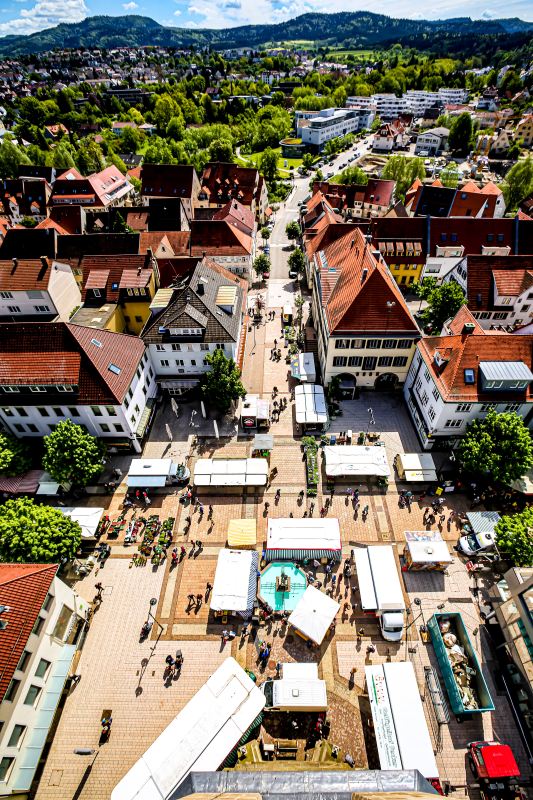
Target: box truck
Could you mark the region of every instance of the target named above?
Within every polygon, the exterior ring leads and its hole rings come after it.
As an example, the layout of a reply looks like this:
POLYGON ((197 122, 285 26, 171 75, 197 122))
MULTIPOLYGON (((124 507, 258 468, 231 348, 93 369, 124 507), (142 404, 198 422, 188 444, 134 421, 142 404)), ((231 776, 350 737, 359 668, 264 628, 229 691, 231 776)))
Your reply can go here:
POLYGON ((378 617, 381 633, 384 639, 392 642, 401 640, 404 627, 405 605, 403 593, 395 557, 392 546, 385 545, 356 549, 355 556, 362 610, 367 613, 372 613, 378 617))

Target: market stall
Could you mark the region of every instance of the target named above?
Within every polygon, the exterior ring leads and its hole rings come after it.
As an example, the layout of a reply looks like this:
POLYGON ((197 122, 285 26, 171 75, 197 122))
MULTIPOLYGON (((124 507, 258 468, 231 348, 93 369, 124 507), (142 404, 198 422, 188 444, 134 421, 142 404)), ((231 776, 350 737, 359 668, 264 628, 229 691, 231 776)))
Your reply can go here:
POLYGON ((407 482, 418 482, 429 483, 438 481, 436 465, 432 455, 428 453, 398 453, 394 459, 394 466, 397 472, 399 480, 407 482))
POLYGON ((258 553, 254 550, 221 549, 219 553, 210 602, 210 608, 218 615, 224 615, 235 613, 244 618, 249 618, 252 614, 257 591, 258 553))
POLYGON ((372 446, 343 445, 345 446, 327 446, 323 448, 326 475, 331 478, 344 477, 356 478, 361 477, 379 477, 386 478, 391 474, 387 459, 385 447, 372 446))
POLYGON ((308 586, 298 604, 288 619, 288 623, 303 638, 320 646, 340 608, 339 604, 330 597, 312 586, 308 586))
POLYGON ((291 376, 303 383, 314 383, 316 380, 316 370, 314 356, 313 352, 306 352, 302 353, 296 353, 291 358, 291 376))
POLYGON ((443 540, 439 531, 426 531, 405 531, 406 544, 403 555, 406 569, 412 571, 445 571, 453 561, 448 549, 447 543, 443 540))
POLYGON ((270 403, 268 399, 264 399, 254 394, 247 394, 242 401, 241 412, 241 423, 244 430, 256 429, 268 429, 270 425, 270 403))
POLYGON ((190 475, 178 474, 178 464, 174 463, 170 458, 161 459, 133 458, 127 476, 127 483, 128 487, 137 488, 161 488, 171 484, 180 479, 184 480, 190 475))
POLYGON ((218 459, 204 458, 197 460, 194 469, 194 486, 200 488, 218 487, 222 486, 229 487, 266 486, 269 469, 267 460, 263 458, 235 459, 218 459))
POLYGON ((325 430, 329 420, 326 401, 323 387, 317 384, 307 383, 295 387, 295 407, 296 423, 301 426, 303 430, 325 430))
POLYGON ((340 562, 342 557, 342 549, 339 522, 337 518, 269 518, 267 530, 267 544, 264 556, 266 561, 287 560, 301 561, 305 559, 331 559, 340 562))
POLYGON ((95 538, 104 510, 102 507, 60 507, 61 512, 66 516, 80 525, 82 533, 82 538, 86 539, 95 538))
POLYGON ((254 549, 257 541, 256 518, 250 519, 233 519, 229 521, 227 539, 227 543, 230 548, 247 549, 254 549))
POLYGON ((270 454, 274 447, 274 438, 272 434, 266 433, 256 433, 252 443, 252 458, 269 458, 270 454))

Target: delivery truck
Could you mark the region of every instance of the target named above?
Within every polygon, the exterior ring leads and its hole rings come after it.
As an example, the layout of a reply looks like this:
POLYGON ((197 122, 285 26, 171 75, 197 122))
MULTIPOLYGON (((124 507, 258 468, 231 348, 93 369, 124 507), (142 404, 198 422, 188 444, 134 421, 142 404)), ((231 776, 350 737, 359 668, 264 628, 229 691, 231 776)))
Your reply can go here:
POLYGON ((362 610, 366 613, 371 613, 378 617, 381 633, 384 639, 388 641, 401 641, 404 626, 405 606, 403 593, 393 548, 389 545, 362 548, 355 551, 356 568, 359 586, 362 610))
POLYGON ((435 613, 428 622, 428 628, 447 692, 452 711, 460 721, 475 714, 494 710, 494 704, 480 667, 477 657, 460 613, 435 613))

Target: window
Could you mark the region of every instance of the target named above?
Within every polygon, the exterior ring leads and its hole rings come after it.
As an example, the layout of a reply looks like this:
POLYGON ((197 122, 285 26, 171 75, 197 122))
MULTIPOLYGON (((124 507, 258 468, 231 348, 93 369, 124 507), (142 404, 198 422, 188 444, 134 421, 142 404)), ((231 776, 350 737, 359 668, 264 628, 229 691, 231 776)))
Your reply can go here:
POLYGON ((464 370, 464 380, 465 384, 470 385, 474 384, 475 382, 475 373, 474 369, 469 368, 464 370))
POLYGON ((12 702, 16 695, 21 682, 20 680, 13 678, 10 682, 8 687, 4 696, 4 700, 12 702))
POLYGON ((335 349, 349 349, 350 345, 350 340, 348 339, 336 339, 335 344, 335 349))
POLYGON ((383 349, 394 349, 397 345, 397 340, 395 339, 387 339, 383 340, 382 345, 383 349))
POLYGON ((334 357, 333 358, 333 367, 345 367, 347 364, 347 357, 341 356, 336 356, 334 357))
POLYGON ((114 406, 106 406, 106 411, 108 415, 113 417, 117 415, 117 414, 116 410, 114 406))
POLYGON ((397 344, 397 348, 400 349, 409 349, 413 343, 412 340, 408 339, 400 339, 397 344))
POLYGON ((6 385, 3 387, 3 391, 7 393, 18 393, 20 390, 18 386, 12 386, 6 385))
POLYGON ((124 430, 123 426, 121 424, 117 423, 116 422, 113 426, 116 432, 123 432, 124 430))
POLYGON ((181 344, 177 343, 175 343, 171 345, 172 352, 173 351, 181 351, 181 344))
POLYGON ((352 339, 351 342, 351 348, 354 349, 362 349, 364 345, 363 344, 363 340, 361 339, 352 339))
POLYGON ((437 388, 435 387, 432 391, 432 395, 435 400, 438 401, 440 397, 440 395, 437 388))
POLYGON ((372 371, 376 368, 377 361, 377 357, 365 357, 363 360, 363 370, 372 371))
POLYGON ((106 433, 110 432, 110 428, 108 424, 102 423, 104 424, 100 424, 100 430, 105 433, 106 433))
POLYGON ((142 317, 138 315, 135 315, 135 321, 138 323, 142 323, 142 317))
POLYGON ((467 403, 462 403, 457 405, 456 409, 456 413, 466 413, 471 411, 472 405, 473 404, 467 403))
POLYGON ((32 629, 32 633, 36 635, 39 635, 41 631, 45 621, 43 617, 38 616, 36 619, 32 629))
POLYGON ((200 346, 200 350, 204 351, 208 351, 209 349, 209 345, 205 343, 201 343, 200 346))
POLYGON ((184 366, 185 363, 183 359, 176 359, 175 362, 176 366, 184 366))
POLYGON ((74 407, 69 407, 67 410, 72 417, 79 417, 80 415, 78 409, 74 407))
POLYGON ((511 302, 512 297, 504 297, 503 299, 502 297, 501 304, 504 305, 509 305, 511 302))
POLYGON ((70 385, 57 385, 56 388, 58 392, 67 393, 73 392, 74 391, 74 387, 70 385))
POLYGON ((61 408, 57 407, 53 407, 52 410, 53 413, 57 416, 63 416, 63 413, 61 408))
POLYGON ((22 742, 26 730, 26 726, 18 724, 15 724, 11 733, 11 735, 8 741, 8 747, 12 747, 19 748, 22 742))
POLYGON ((37 409, 41 416, 44 417, 48 417, 49 415, 49 413, 47 409, 42 407, 38 407, 37 409))
POLYGON ((48 387, 35 385, 33 386, 29 386, 29 388, 30 392, 37 393, 41 393, 46 392, 47 388, 48 387))
POLYGON ((161 367, 169 367, 169 361, 165 359, 162 359, 160 362, 161 367))
POLYGON ((445 422, 445 427, 450 428, 458 428, 462 426, 463 422, 462 420, 458 419, 450 419, 445 422))
POLYGON ((28 415, 27 414, 26 410, 22 407, 15 407, 15 410, 20 417, 25 417, 28 415))
POLYGON ((13 297, 13 293, 8 291, 4 291, 0 292, 0 298, 3 299, 12 299, 13 297))
POLYGON ((38 427, 35 424, 29 423, 27 427, 28 427, 28 431, 34 433, 38 433, 39 431, 38 427))
POLYGON ((46 679, 48 673, 51 665, 51 662, 43 658, 41 658, 35 672, 35 676, 39 678, 46 679))
POLYGON ((483 412, 487 412, 491 410, 492 409, 496 409, 496 404, 494 403, 484 403, 486 404, 482 404, 480 411, 483 412))
POLYGON ((16 423, 14 426, 15 430, 20 433, 24 433, 25 431, 25 429, 23 425, 19 423, 16 423))
POLYGON ((150 379, 153 379, 154 375, 154 373, 151 367, 149 367, 149 375, 150 379))
POLYGON ((192 359, 191 358, 191 363, 190 361, 191 366, 196 366, 196 360, 192 359))
POLYGON ((11 772, 15 761, 15 757, 3 757, 0 762, 0 782, 6 782, 9 778, 11 772))
POLYGON ((102 416, 102 412, 99 406, 91 406, 91 410, 94 416, 102 416))
POLYGON ((404 356, 398 356, 400 357, 395 357, 393 361, 393 366, 398 367, 402 367, 406 366, 408 358, 404 356))
POLYGON ((432 405, 428 410, 428 416, 431 421, 433 421, 435 417, 436 413, 432 405))
POLYGON ((161 352, 161 351, 165 351, 165 345, 159 344, 157 344, 155 348, 157 352, 158 351, 161 352))
POLYGON ((19 313, 21 312, 21 308, 18 306, 14 305, 12 306, 8 306, 8 311, 11 313, 19 313))
POLYGON ((45 305, 38 305, 33 307, 37 313, 46 313, 50 312, 50 310, 49 306, 45 305))
POLYGON ((520 403, 507 403, 504 409, 505 412, 517 412, 519 409, 521 405, 520 403))
POLYGON ((430 380, 430 374, 428 369, 426 368, 425 367, 424 376, 425 380, 428 381, 430 380))
POLYGON ((422 387, 422 379, 419 377, 416 382, 415 387, 418 393, 420 391, 422 387))
POLYGON ((366 348, 369 349, 380 349, 381 345, 381 340, 373 339, 370 339, 366 340, 366 348))
POLYGON ((24 650, 20 658, 16 669, 22 672, 24 672, 27 666, 29 660, 31 656, 31 652, 24 650))
POLYGON ((66 634, 73 612, 67 605, 63 605, 57 619, 54 630, 52 634, 53 637, 58 639, 63 640, 66 634))
POLYGON ((386 357, 380 357, 378 361, 378 366, 383 367, 388 367, 392 366, 393 358, 390 356, 386 357))
POLYGON ((5 416, 9 417, 14 416, 14 414, 11 408, 2 408, 2 411, 5 416))
POLYGON ((523 305, 521 309, 521 312, 525 312, 529 311, 530 305, 523 305))
POLYGON ((47 593, 47 595, 43 604, 42 609, 45 612, 49 610, 53 601, 54 597, 51 593, 47 593))
POLYGON ((42 688, 34 685, 30 685, 23 704, 35 707, 42 692, 42 688))
POLYGON ((99 289, 95 288, 94 287, 93 292, 94 296, 98 298, 101 297, 101 293, 99 289))

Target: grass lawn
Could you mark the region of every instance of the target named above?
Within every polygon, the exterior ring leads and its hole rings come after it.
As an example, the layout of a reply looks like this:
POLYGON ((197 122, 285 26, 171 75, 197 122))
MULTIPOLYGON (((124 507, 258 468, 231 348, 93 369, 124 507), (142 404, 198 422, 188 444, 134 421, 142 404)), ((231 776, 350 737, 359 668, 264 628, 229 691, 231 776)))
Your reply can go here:
MULTIPOLYGON (((278 169, 281 177, 289 177, 290 173, 290 168, 292 167, 294 171, 303 164, 302 158, 290 158, 286 159, 282 157, 280 147, 272 149, 278 154, 278 169)), ((241 155, 240 159, 235 160, 243 166, 249 166, 253 165, 258 166, 263 152, 250 153, 252 154, 241 155)), ((317 155, 315 161, 319 158, 317 155)))

